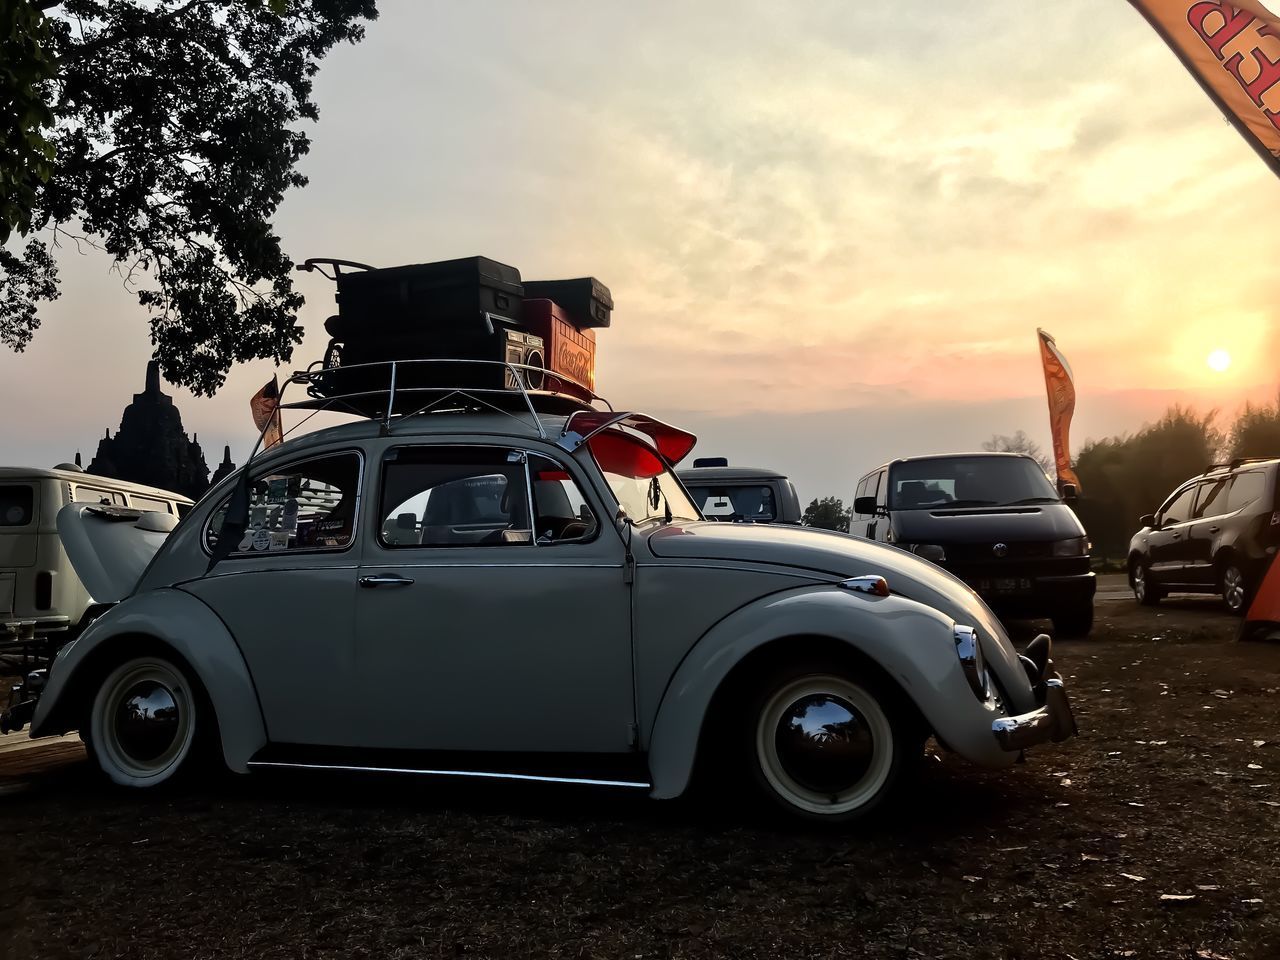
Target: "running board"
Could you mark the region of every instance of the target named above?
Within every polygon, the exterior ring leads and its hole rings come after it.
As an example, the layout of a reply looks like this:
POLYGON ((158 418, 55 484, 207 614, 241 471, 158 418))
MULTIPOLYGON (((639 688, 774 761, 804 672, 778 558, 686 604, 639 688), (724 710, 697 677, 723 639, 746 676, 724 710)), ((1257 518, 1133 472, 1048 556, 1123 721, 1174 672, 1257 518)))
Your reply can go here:
POLYGON ((645 782, 568 777, 485 771, 414 768, 274 761, 248 761, 250 769, 293 769, 347 772, 382 773, 522 781, 642 789, 651 789, 652 784, 645 782))

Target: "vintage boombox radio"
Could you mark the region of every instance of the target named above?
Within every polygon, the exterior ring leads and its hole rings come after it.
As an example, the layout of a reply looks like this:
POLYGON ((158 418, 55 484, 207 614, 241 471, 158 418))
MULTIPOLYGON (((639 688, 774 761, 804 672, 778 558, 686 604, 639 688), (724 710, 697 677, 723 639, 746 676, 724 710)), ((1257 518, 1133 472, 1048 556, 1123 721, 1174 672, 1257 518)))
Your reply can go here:
MULTIPOLYGON (((388 389, 387 371, 358 365, 417 360, 497 361, 546 369, 564 376, 548 383, 540 370, 517 369, 527 390, 549 390, 589 400, 594 387, 595 327, 608 326, 613 303, 608 288, 593 278, 522 283, 518 269, 481 256, 463 259, 382 269, 368 268, 336 273, 339 312, 324 324, 332 339, 322 364, 328 372, 314 384, 319 395, 373 394, 388 389)), ((516 382, 511 367, 464 363, 405 364, 397 367, 397 388, 411 393, 451 387, 517 390, 522 384, 516 382)))

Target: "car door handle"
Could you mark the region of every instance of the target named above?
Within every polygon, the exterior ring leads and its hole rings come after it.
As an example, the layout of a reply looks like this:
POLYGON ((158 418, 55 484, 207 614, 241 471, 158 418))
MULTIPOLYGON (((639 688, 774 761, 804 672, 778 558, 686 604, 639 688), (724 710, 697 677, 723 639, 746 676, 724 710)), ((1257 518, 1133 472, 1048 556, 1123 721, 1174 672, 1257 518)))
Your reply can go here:
POLYGON ((1171 533, 1171 539, 1175 540, 1180 539, 1181 533, 1177 532, 1171 533))
POLYGON ((1208 527, 1208 532, 1215 534, 1220 532, 1221 528, 1217 525, 1208 527))
POLYGON ((414 580, 410 578, 406 578, 394 575, 369 575, 358 578, 358 585, 365 588, 374 588, 384 586, 405 586, 414 584, 414 580))

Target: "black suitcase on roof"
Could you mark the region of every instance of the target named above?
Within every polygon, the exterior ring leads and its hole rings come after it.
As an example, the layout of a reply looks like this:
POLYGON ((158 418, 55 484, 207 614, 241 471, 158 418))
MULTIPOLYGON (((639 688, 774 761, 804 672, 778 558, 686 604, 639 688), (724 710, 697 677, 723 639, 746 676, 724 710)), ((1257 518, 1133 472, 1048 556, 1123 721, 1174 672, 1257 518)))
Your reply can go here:
POLYGON ((428 342, 439 332, 485 334, 493 327, 484 321, 485 312, 518 323, 524 292, 518 269, 482 256, 447 261, 344 273, 337 277, 339 314, 325 325, 332 336, 350 346, 360 341, 419 334, 428 342))
POLYGON ((613 303, 609 289, 603 283, 592 277, 575 279, 546 281, 528 281, 523 284, 525 297, 531 299, 543 298, 551 300, 561 307, 574 325, 580 328, 605 327, 610 326, 613 303))

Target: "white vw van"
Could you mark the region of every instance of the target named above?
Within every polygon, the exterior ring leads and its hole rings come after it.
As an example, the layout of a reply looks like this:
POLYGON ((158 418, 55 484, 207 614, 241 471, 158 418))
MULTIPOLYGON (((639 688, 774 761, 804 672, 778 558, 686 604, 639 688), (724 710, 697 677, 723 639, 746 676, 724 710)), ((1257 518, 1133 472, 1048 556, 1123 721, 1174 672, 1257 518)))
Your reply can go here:
POLYGON ((71 567, 56 530, 56 519, 59 509, 71 502, 114 505, 182 517, 194 503, 188 498, 176 493, 133 483, 91 475, 71 464, 61 464, 52 469, 0 466, 0 645, 11 639, 31 638, 58 641, 72 637, 94 601, 71 567))

